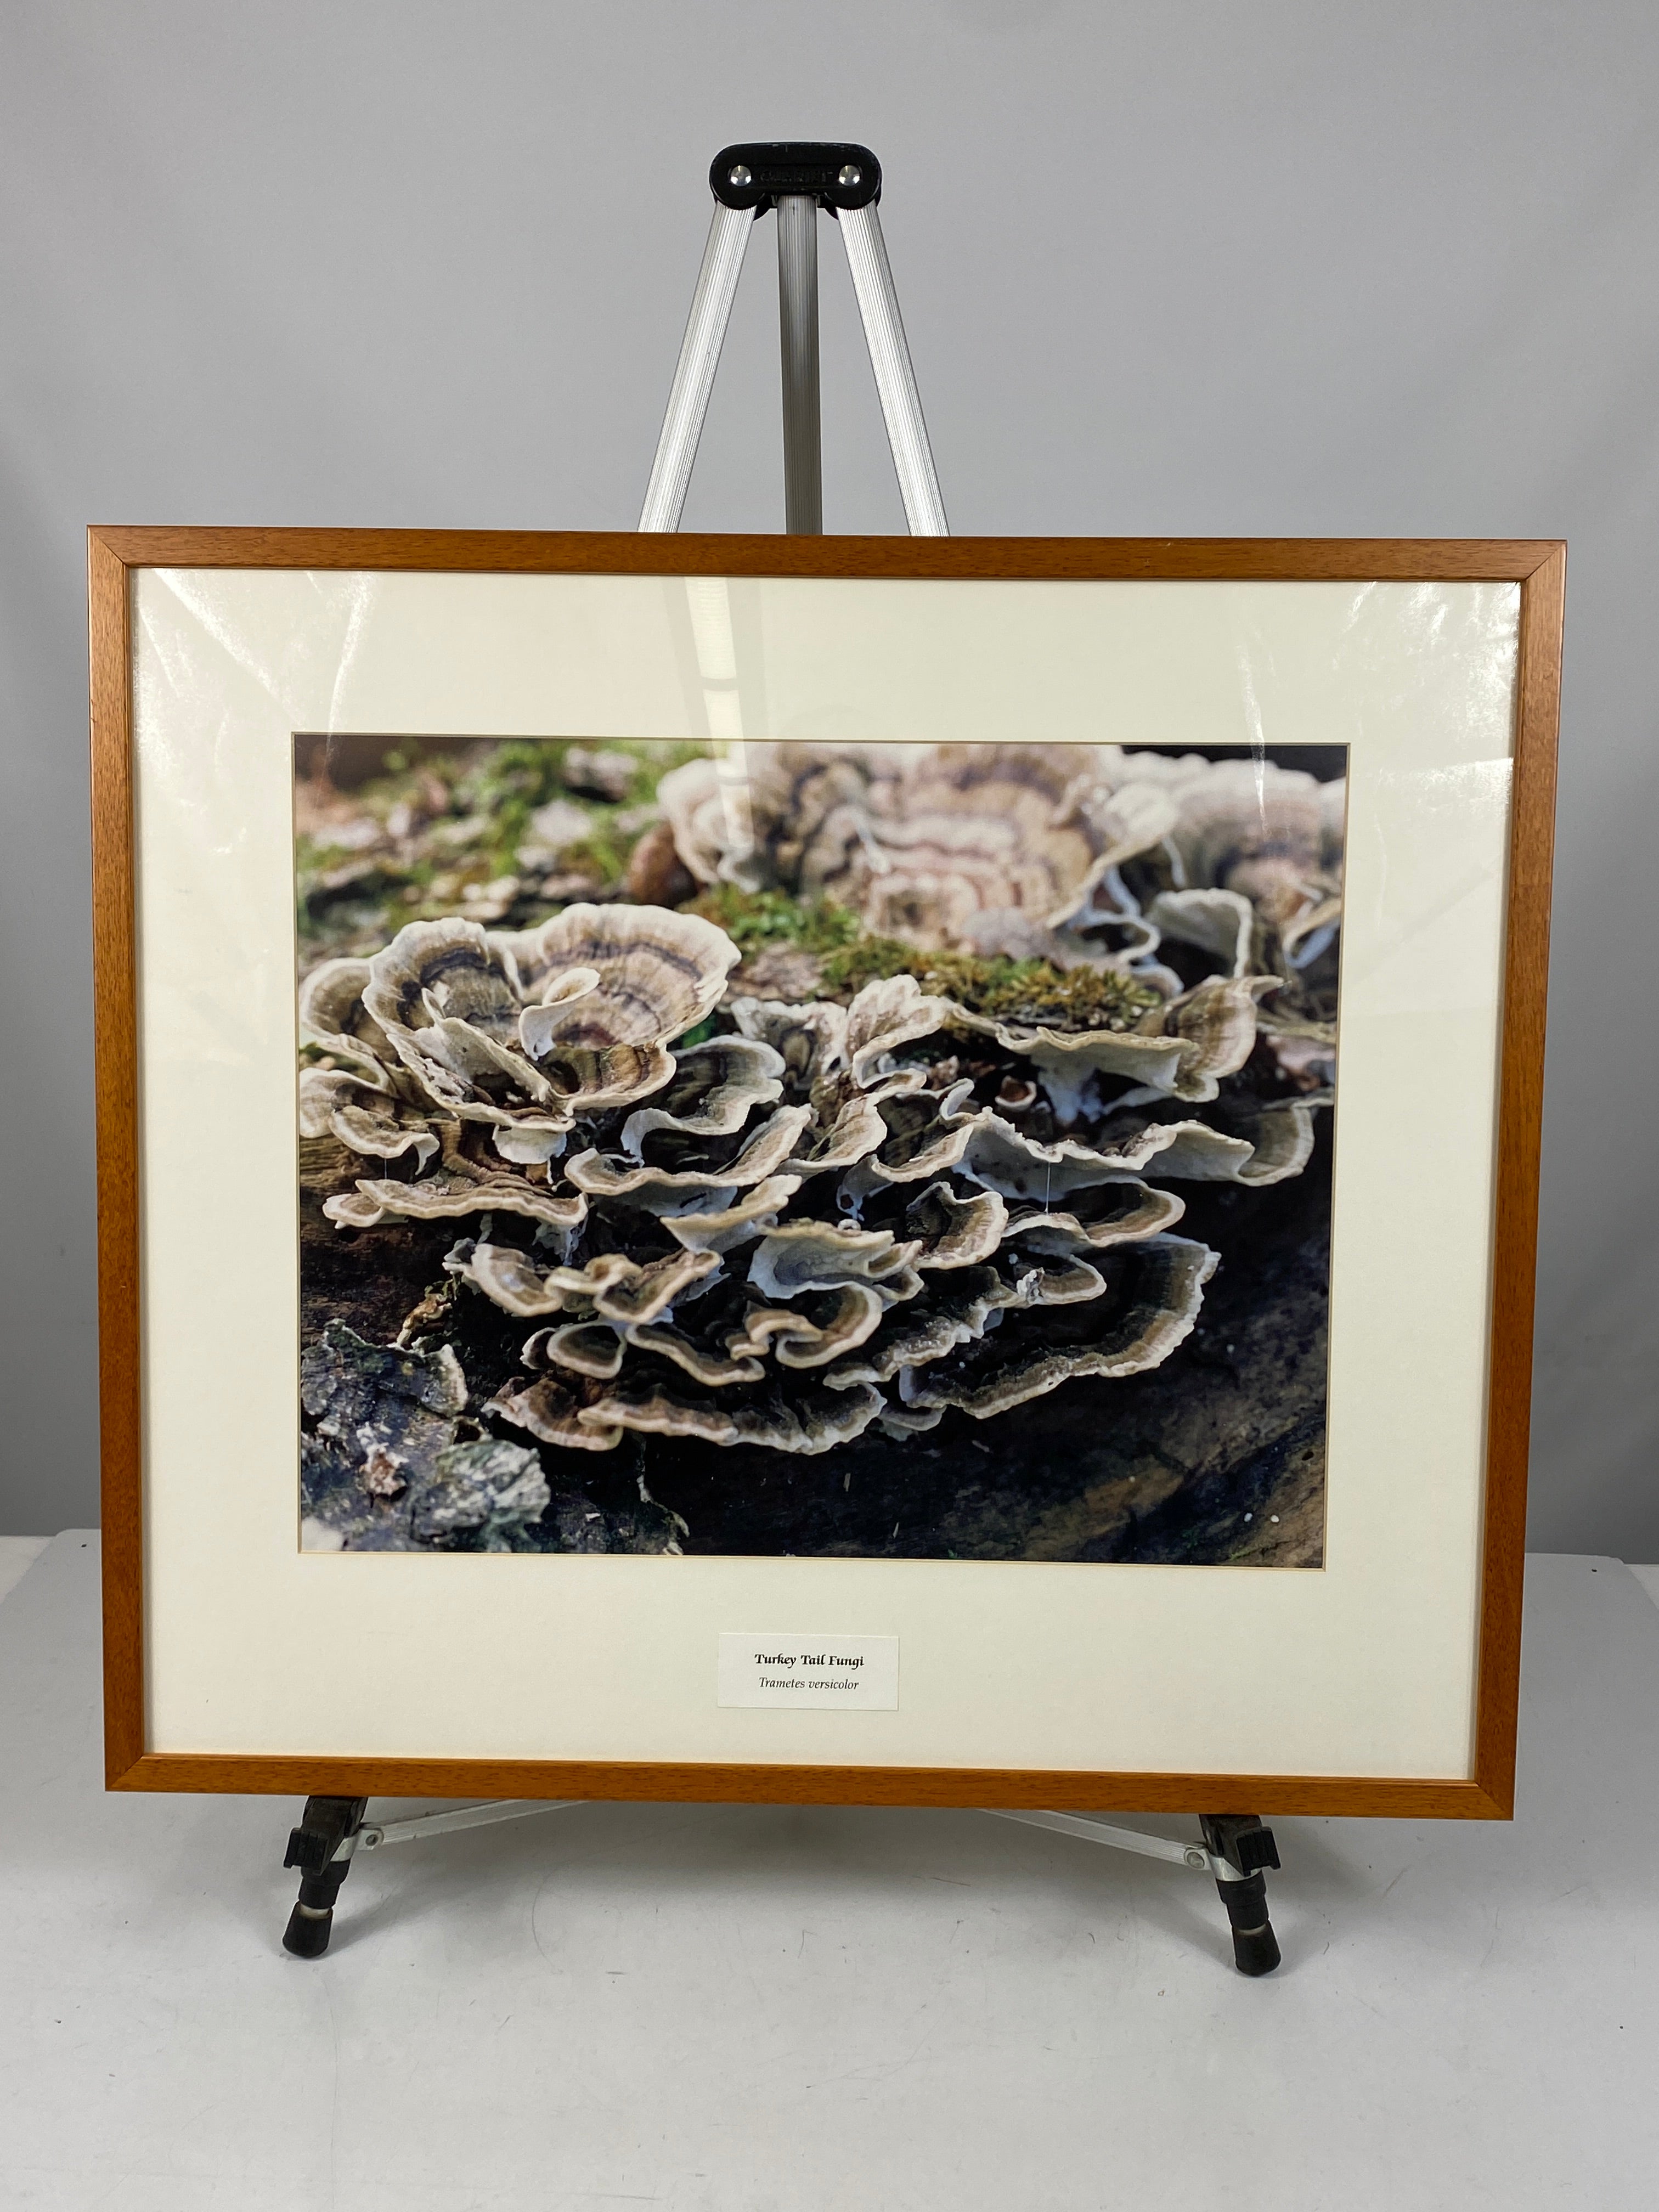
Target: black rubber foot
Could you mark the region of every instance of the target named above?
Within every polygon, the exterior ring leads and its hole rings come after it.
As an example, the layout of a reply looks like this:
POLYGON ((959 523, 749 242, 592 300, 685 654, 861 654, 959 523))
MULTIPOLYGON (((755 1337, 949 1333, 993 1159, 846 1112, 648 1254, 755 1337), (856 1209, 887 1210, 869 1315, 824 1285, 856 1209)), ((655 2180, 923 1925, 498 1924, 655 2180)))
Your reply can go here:
POLYGON ((1282 1955, 1271 1924, 1265 1923, 1259 1929, 1246 1930, 1235 1928, 1233 1933, 1235 1960, 1238 1970, 1244 1975, 1255 1977, 1272 1972, 1280 1963, 1282 1955))
POLYGON ((290 1915, 282 1940, 284 1949, 296 1957, 309 1959, 319 1958, 328 1950, 333 1915, 331 1909, 309 1909, 296 1903, 290 1915))
POLYGON ((1255 1978, 1273 1972, 1280 1963, 1281 1953, 1271 1923, 1266 1898, 1265 1879, 1260 1872, 1241 1880, 1218 1881, 1217 1887, 1231 1926, 1236 1964, 1241 1973, 1255 1978))

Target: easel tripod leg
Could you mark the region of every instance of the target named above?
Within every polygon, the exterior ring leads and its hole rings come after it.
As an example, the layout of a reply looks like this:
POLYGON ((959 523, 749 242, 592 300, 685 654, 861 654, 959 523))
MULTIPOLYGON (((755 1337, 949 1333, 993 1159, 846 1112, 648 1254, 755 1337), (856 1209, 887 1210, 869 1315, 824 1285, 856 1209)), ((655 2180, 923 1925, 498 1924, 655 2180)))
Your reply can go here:
POLYGON ((787 532, 820 535, 823 526, 817 239, 817 200, 810 195, 785 195, 776 204, 780 299, 787 532))
POLYGON ((877 206, 873 204, 841 212, 839 218, 851 275, 909 530, 913 535, 947 535, 948 526, 877 206))
POLYGON ((737 289, 755 211, 717 204, 696 285, 639 526, 641 532, 671 532, 677 530, 737 289))
POLYGON ((301 1869, 298 1897, 283 1937, 283 1948, 295 1957, 319 1958, 328 1949, 334 1905, 350 1865, 350 1855, 337 1856, 342 1845, 360 1829, 368 1800, 313 1796, 307 1799, 301 1824, 291 1832, 283 1866, 301 1869))
POLYGON ((1279 1868, 1279 1861, 1272 1832, 1255 1815, 1200 1815, 1206 1844, 1214 1861, 1224 1862, 1228 1871, 1217 1875, 1217 1888, 1231 1923, 1236 1964, 1241 1972, 1255 1978, 1273 1972, 1282 1957, 1272 1924, 1266 1894, 1265 1869, 1279 1868))

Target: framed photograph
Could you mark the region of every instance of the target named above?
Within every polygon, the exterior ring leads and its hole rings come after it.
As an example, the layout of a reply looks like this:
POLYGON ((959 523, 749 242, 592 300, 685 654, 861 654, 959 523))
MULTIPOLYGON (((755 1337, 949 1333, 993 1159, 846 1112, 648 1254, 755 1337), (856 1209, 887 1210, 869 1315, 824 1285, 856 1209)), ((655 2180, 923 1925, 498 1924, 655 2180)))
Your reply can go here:
POLYGON ((1565 553, 1557 543, 1041 541, 99 529, 90 534, 107 1753, 111 1787, 353 1795, 562 1796, 1503 1816, 1511 1810, 1554 755, 1565 553))

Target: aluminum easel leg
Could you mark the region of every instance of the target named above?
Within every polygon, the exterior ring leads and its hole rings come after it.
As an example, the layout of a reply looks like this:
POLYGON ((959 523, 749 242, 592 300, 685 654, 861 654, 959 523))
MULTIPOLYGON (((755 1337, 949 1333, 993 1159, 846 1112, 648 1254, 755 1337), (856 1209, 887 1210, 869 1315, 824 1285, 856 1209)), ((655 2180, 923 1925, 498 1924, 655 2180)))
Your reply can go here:
POLYGON ((1280 1866, 1273 1832, 1254 1814, 1200 1815, 1203 1842, 1187 1844, 1113 1826, 1093 1816, 987 1808, 991 1815, 1049 1830, 1102 1845, 1211 1872, 1229 1918, 1237 1968, 1246 1976, 1258 1977, 1273 1972, 1280 1963, 1280 1951, 1272 1926, 1266 1896, 1265 1870, 1280 1866))
POLYGON ((948 526, 876 204, 837 211, 908 526, 912 535, 946 535, 948 526))
MULTIPOLYGON (((1281 1961, 1266 1900, 1265 1870, 1280 1865, 1272 1832, 1255 1815, 1222 1814, 1200 1816, 1203 1841, 1188 1843, 1117 1826, 1092 1816, 1049 1811, 981 1808, 994 1816, 1212 1874, 1230 1921, 1237 1966, 1252 1978, 1271 1972, 1281 1961)), ((389 1846, 559 1810, 574 1809, 585 1801, 498 1801, 465 1805, 392 1822, 367 1820, 367 1800, 312 1797, 290 1838, 284 1865, 302 1869, 300 1895, 283 1939, 285 1949, 301 1958, 319 1958, 328 1948, 334 1905, 355 1856, 389 1846)))
POLYGON ((786 532, 797 534, 822 534, 823 519, 817 234, 817 201, 813 196, 792 194, 777 200, 777 225, 785 483, 786 532))
POLYGON ((367 1799, 308 1797, 300 1826, 291 1832, 284 1867, 301 1869, 300 1893, 283 1939, 284 1949, 301 1958, 320 1958, 329 1947, 334 1904, 356 1856, 387 1846, 576 1807, 586 1801, 491 1801, 391 1822, 366 1820, 367 1799))
POLYGON ((717 202, 678 360, 639 525, 640 532, 672 532, 678 529, 739 278, 755 210, 732 208, 717 202))

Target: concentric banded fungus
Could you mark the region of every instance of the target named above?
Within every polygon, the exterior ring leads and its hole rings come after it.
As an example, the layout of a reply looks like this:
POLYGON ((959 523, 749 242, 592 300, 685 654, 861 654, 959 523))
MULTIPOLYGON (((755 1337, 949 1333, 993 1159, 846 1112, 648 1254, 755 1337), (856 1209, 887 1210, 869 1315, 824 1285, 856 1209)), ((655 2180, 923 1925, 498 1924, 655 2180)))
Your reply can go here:
POLYGON ((764 1237, 752 1257, 747 1276, 750 1285, 765 1297, 784 1298, 805 1291, 831 1290, 858 1282, 879 1286, 890 1297, 915 1295, 912 1279, 911 1264, 922 1247, 919 1239, 901 1243, 890 1231, 862 1231, 851 1224, 805 1221, 784 1225, 764 1237))
POLYGON ((581 1418, 605 1387, 599 1382, 581 1383, 544 1375, 529 1384, 507 1385, 490 1402, 488 1410, 545 1443, 562 1449, 599 1452, 612 1450, 621 1442, 622 1428, 615 1424, 584 1422, 581 1418))
POLYGON ((711 1388, 760 1382, 766 1372, 761 1360, 751 1358, 722 1357, 708 1352, 694 1340, 665 1324, 633 1325, 625 1332, 629 1345, 637 1350, 658 1353, 683 1369, 693 1380, 711 1388))
POLYGON ((564 1173, 576 1188, 597 1199, 617 1200, 640 1210, 663 1214, 707 1210, 701 1203, 720 1190, 732 1192, 760 1183, 783 1167, 811 1118, 809 1107, 786 1107, 778 1109, 754 1131, 745 1133, 738 1148, 726 1158, 714 1158, 712 1143, 690 1147, 684 1155, 696 1163, 682 1168, 635 1163, 589 1150, 567 1161, 564 1173))
POLYGON ((721 1262, 714 1253, 679 1250, 642 1264, 614 1251, 592 1259, 583 1267, 538 1267, 527 1255, 514 1249, 479 1243, 464 1261, 461 1273, 504 1311, 522 1317, 566 1311, 624 1323, 653 1321, 693 1284, 718 1271, 721 1262))
POLYGON ((972 1136, 975 1119, 965 1109, 973 1085, 966 1079, 941 1096, 925 1090, 886 1096, 875 1102, 884 1131, 880 1144, 863 1156, 843 1179, 842 1189, 850 1200, 860 1200, 882 1186, 928 1181, 959 1164, 972 1136))
MULTIPOLYGON (((410 925, 369 963, 362 990, 362 1007, 425 1105, 438 1115, 493 1126, 501 1156, 522 1161, 544 1160, 558 1147, 573 1124, 550 1085, 517 1047, 520 1001, 510 965, 475 922, 454 920, 410 925)), ((354 1034, 370 1036, 360 1024, 354 1034)))
POLYGON ((886 1382, 902 1373, 939 1360, 958 1346, 976 1340, 1010 1308, 1025 1303, 1020 1288, 1008 1285, 994 1267, 975 1267, 928 1285, 921 1297, 890 1309, 855 1358, 837 1367, 826 1379, 830 1388, 841 1389, 886 1382))
POLYGON ((1173 1146, 1183 1125, 1147 1127, 1121 1144, 1105 1148, 1069 1138, 1048 1144, 1030 1137, 995 1112, 987 1109, 975 1117, 962 1164, 962 1172, 974 1182, 1006 1198, 1040 1200, 1045 1212, 1056 1199, 1065 1205, 1076 1192, 1139 1174, 1155 1157, 1173 1146))
POLYGON ((793 1389, 786 1399, 780 1390, 736 1410, 739 1441, 803 1456, 815 1456, 860 1436, 885 1410, 881 1394, 867 1387, 836 1393, 814 1384, 793 1389))
POLYGON ((775 1332, 773 1340, 775 1357, 781 1365, 801 1370, 821 1368, 863 1343, 878 1325, 886 1309, 881 1292, 866 1282, 851 1282, 821 1295, 807 1295, 800 1310, 792 1316, 793 1327, 775 1332))
POLYGON ((432 1220, 459 1218, 475 1213, 509 1212, 563 1231, 579 1229, 586 1213, 586 1201, 579 1193, 562 1192, 504 1173, 471 1176, 431 1174, 414 1182, 360 1180, 352 1193, 332 1195, 324 1200, 324 1212, 341 1228, 368 1229, 388 1218, 432 1220))
POLYGON ((1267 1183, 1301 1172, 1312 1152, 1312 1112, 1306 1102, 1289 1102, 1258 1115, 1251 1139, 1233 1134, 1196 1121, 1144 1123, 1101 1144, 1090 1145, 1066 1139, 1048 1146, 1033 1139, 992 1111, 977 1115, 962 1165, 964 1175, 1008 1198, 1041 1199, 1044 1206, 1091 1186, 1137 1178, 1148 1172, 1169 1179, 1267 1183))
POLYGON ((1146 920, 1159 937, 1185 942, 1216 957, 1229 976, 1242 977, 1250 972, 1255 909, 1242 894, 1230 890, 1201 888, 1157 892, 1146 911, 1146 920))
POLYGON ((1237 1073, 1249 1058, 1256 1040, 1256 1006, 1278 986, 1272 976, 1212 978, 1147 1014, 1132 1035, 1097 1029, 1064 1033, 1047 1027, 1025 1028, 987 1019, 958 1008, 951 1010, 952 1024, 993 1037, 1004 1050, 1030 1060, 1060 1121, 1070 1124, 1080 1116, 1096 1078, 1121 1078, 1148 1095, 1163 1094, 1194 1103, 1217 1097, 1221 1077, 1237 1073))
POLYGON ((690 1251, 726 1254, 775 1226, 777 1217, 801 1185, 799 1176, 769 1176, 739 1195, 733 1192, 731 1203, 708 1210, 663 1216, 664 1229, 690 1251))
POLYGON ((1243 896, 1279 937, 1288 956, 1310 957, 1305 940, 1334 924, 1340 909, 1341 857, 1346 792, 1343 783, 1321 784, 1304 772, 1255 760, 1211 763, 1180 787, 1176 821, 1168 836, 1182 888, 1212 886, 1243 896))
POLYGON ((933 1183, 907 1206, 903 1226, 920 1241, 915 1264, 926 1271, 942 1271, 973 1266, 991 1257, 1011 1229, 1006 1206, 1000 1194, 988 1190, 962 1200, 954 1196, 948 1181, 933 1183))
POLYGON ((1230 977, 1305 969, 1328 944, 1340 918, 1345 787, 1259 759, 1223 761, 1083 744, 840 747, 750 744, 729 769, 699 762, 665 780, 665 800, 684 864, 697 880, 776 888, 807 901, 827 897, 855 912, 867 928, 921 947, 1071 964, 1115 962, 1175 993, 1182 979, 1159 958, 1160 943, 1194 948, 1230 977))
POLYGON ((517 1048, 521 1004, 509 965, 477 923, 458 920, 410 924, 371 962, 362 1003, 417 1085, 435 1104, 463 1117, 499 1122, 529 1107, 556 1105, 550 1086, 517 1048))
POLYGON ((799 1006, 739 996, 732 1002, 731 1012, 741 1035, 766 1042, 781 1055, 787 1080, 804 1089, 835 1072, 844 1063, 848 1010, 833 1000, 799 1006))
POLYGON ((519 1040, 570 1112, 588 1115, 651 1097, 672 1078, 676 1066, 667 1044, 703 1019, 720 997, 738 951, 721 932, 700 918, 654 907, 572 905, 532 932, 498 936, 491 941, 513 964, 525 994, 537 994, 518 1018, 519 1040), (590 988, 571 990, 571 974, 594 978, 590 988))
POLYGON ((302 1138, 335 1137, 356 1153, 387 1160, 410 1157, 422 1168, 440 1152, 440 1139, 428 1126, 421 1108, 388 1096, 351 1073, 313 1066, 301 1070, 299 1086, 299 1132, 302 1138))
POLYGON ((1126 1176, 1072 1190, 1065 1211, 1019 1212, 1008 1221, 1005 1237, 1008 1244, 1036 1253, 1070 1256, 1085 1255, 1117 1243, 1138 1242, 1172 1228, 1185 1212, 1185 1200, 1175 1193, 1155 1188, 1137 1178, 1126 1176))
POLYGON ((603 1388, 604 1395, 576 1415, 577 1425, 599 1434, 614 1430, 699 1438, 714 1444, 757 1443, 781 1451, 813 1456, 859 1436, 884 1411, 884 1401, 873 1389, 833 1392, 814 1384, 795 1385, 787 1398, 777 1389, 747 1397, 725 1400, 681 1376, 676 1382, 643 1373, 603 1388))
MULTIPOLYGON (((1189 1333, 1218 1255, 1174 1230, 1188 1209, 1180 1185, 1266 1186, 1298 1175, 1309 1161, 1330 1026, 1299 978, 1340 893, 1330 787, 1089 746, 746 747, 739 772, 701 760, 662 777, 657 797, 689 877, 798 901, 831 898, 892 945, 963 954, 844 988, 850 1003, 726 992, 740 951, 712 921, 653 905, 570 905, 533 930, 489 932, 463 918, 411 923, 369 958, 325 962, 305 985, 301 1127, 379 1169, 326 1195, 324 1212, 342 1229, 462 1220, 446 1267, 472 1342, 496 1346, 486 1414, 556 1476, 559 1453, 609 1453, 635 1436, 814 1455, 866 1431, 916 1436, 960 1413, 983 1421, 1077 1377, 1124 1377, 1158 1365, 1189 1333), (1019 997, 981 995, 970 961, 994 943, 1047 966, 1019 997)), ((501 1462, 491 1495, 529 1497, 518 1462, 501 1462)))
POLYGON ((679 1054, 675 1072, 650 1104, 629 1115, 622 1133, 623 1147, 636 1159, 642 1159, 645 1139, 660 1130, 696 1137, 731 1135, 743 1128, 755 1108, 773 1104, 781 1097, 784 1060, 770 1045, 741 1037, 722 1036, 679 1054))
POLYGON ((1172 795, 1153 786, 1113 784, 1101 771, 1107 753, 1088 746, 975 745, 849 747, 751 744, 744 750, 747 806, 738 806, 714 767, 665 780, 665 800, 683 862, 699 880, 778 886, 809 899, 827 896, 856 911, 867 928, 926 947, 969 944, 976 916, 1017 912, 1045 927, 1066 921, 1087 907, 1095 886, 1119 862, 1163 838, 1176 820, 1172 795))
POLYGON ((1041 1314, 1012 1317, 994 1336, 976 1338, 965 1350, 926 1369, 908 1370, 900 1380, 903 1403, 926 1409, 955 1407, 983 1421, 1078 1376, 1122 1377, 1160 1364, 1191 1331, 1218 1255, 1203 1246, 1178 1237, 1159 1237, 1113 1256, 1125 1271, 1109 1285, 1114 1295, 1091 1306, 1101 1332, 1091 1342, 1051 1344, 1042 1337, 1041 1314))
POLYGON ((849 1085, 845 1093, 826 1094, 810 1127, 804 1132, 788 1164, 791 1172, 803 1180, 815 1175, 852 1166, 876 1150, 888 1133, 877 1099, 849 1085))
POLYGON ((1331 942, 1340 920, 1346 787, 1341 781, 1321 784, 1310 774, 1260 759, 1217 761, 1121 753, 1105 768, 1108 779, 1139 777, 1157 781, 1175 805, 1175 821, 1156 847, 1130 857, 1111 890, 1119 911, 1127 918, 1141 917, 1152 933, 1148 951, 1159 943, 1192 947, 1231 974, 1291 972, 1310 968, 1331 942))
POLYGON ((532 931, 493 940, 514 961, 526 1000, 543 1001, 546 983, 572 969, 592 969, 599 978, 596 990, 562 1016, 552 1033, 568 1043, 598 1048, 617 1043, 669 1043, 705 1018, 722 994, 726 976, 740 956, 723 932, 698 916, 658 908, 574 904, 532 931))
POLYGON ((615 1328, 604 1322, 570 1322, 553 1329, 538 1332, 526 1342, 524 1355, 527 1364, 540 1367, 561 1366, 598 1380, 611 1380, 620 1372, 624 1348, 623 1334, 615 1328))
POLYGON ((948 1023, 956 1011, 948 1001, 924 994, 915 976, 901 975, 867 984, 854 998, 847 1012, 844 1049, 854 1083, 866 1088, 878 1078, 884 1062, 902 1046, 935 1034, 948 1023))
POLYGON ((667 773, 659 782, 657 797, 671 828, 680 860, 698 884, 711 884, 719 879, 724 860, 748 840, 740 828, 736 806, 728 807, 715 761, 699 758, 667 773))
POLYGON ((369 962, 359 959, 338 959, 324 962, 304 980, 299 994, 301 1039, 352 1064, 362 1079, 380 1089, 388 1089, 396 1059, 386 1034, 363 1006, 362 994, 370 976, 369 962))
POLYGON ((884 866, 865 863, 859 905, 869 927, 924 945, 967 942, 974 915, 1016 910, 1051 928, 1066 921, 1088 905, 1094 887, 1114 866, 1161 838, 1174 823, 1174 811, 1165 793, 1134 787, 1109 794, 1102 788, 1088 748, 991 745, 943 745, 904 781, 897 813, 879 821, 875 831, 884 866))
POLYGON ((1174 1128, 1176 1141, 1158 1155, 1158 1172, 1179 1179, 1231 1182, 1262 1187, 1302 1174, 1312 1155, 1314 1142, 1313 1103, 1293 1101, 1278 1104, 1255 1117, 1249 1138, 1212 1129, 1204 1124, 1188 1122, 1164 1126, 1174 1128))

